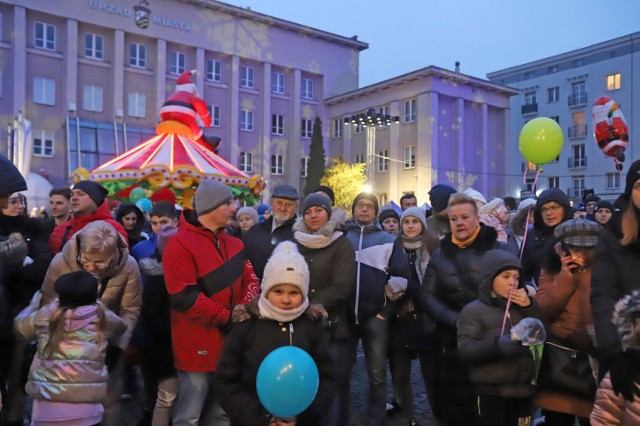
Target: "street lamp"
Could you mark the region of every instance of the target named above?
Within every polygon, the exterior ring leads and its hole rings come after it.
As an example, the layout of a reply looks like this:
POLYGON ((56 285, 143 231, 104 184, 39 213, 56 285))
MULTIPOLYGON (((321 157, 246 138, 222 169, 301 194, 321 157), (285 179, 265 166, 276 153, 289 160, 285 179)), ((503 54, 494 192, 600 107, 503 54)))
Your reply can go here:
POLYGON ((368 182, 373 183, 373 160, 375 156, 375 134, 377 128, 383 128, 393 123, 399 123, 401 117, 397 116, 393 116, 379 112, 374 108, 368 108, 365 112, 357 114, 344 118, 344 125, 352 125, 361 126, 366 129, 367 144, 366 148, 367 160, 366 165, 368 182))

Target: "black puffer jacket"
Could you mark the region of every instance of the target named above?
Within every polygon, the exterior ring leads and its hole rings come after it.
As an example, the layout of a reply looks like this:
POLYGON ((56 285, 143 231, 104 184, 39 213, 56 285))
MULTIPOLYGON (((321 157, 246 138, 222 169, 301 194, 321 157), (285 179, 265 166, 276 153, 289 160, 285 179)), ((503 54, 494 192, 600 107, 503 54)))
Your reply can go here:
POLYGON ((640 242, 623 247, 619 241, 622 237, 621 224, 621 214, 615 214, 608 225, 601 233, 595 250, 591 286, 591 295, 590 299, 593 312, 597 346, 600 355, 605 356, 622 351, 619 337, 616 328, 611 320, 615 303, 624 296, 640 288, 640 242))
POLYGON ((548 254, 553 252, 553 247, 556 242, 554 235, 554 230, 557 225, 551 227, 546 225, 542 218, 541 208, 545 204, 554 201, 563 206, 565 215, 560 223, 572 218, 574 211, 569 202, 569 199, 563 191, 557 188, 551 188, 542 192, 540 196, 537 200, 534 212, 534 225, 532 230, 528 234, 526 238, 522 259, 522 265, 523 277, 525 281, 532 279, 537 283, 539 278, 540 271, 548 254))
MULTIPOLYGON (((500 350, 497 344, 497 340, 501 334, 507 300, 498 296, 492 296, 492 281, 504 267, 519 267, 518 257, 503 250, 488 251, 484 259, 483 280, 476 300, 467 305, 461 312, 458 324, 458 350, 460 357, 470 365, 469 373, 470 379, 478 393, 508 397, 525 398, 533 393, 535 387, 530 383, 535 376, 536 367, 531 354, 524 346, 522 352, 507 358, 500 350)), ((541 319, 541 311, 534 299, 530 298, 531 306, 524 308, 511 303, 509 321, 504 334, 509 335, 511 326, 516 325, 522 318, 531 317, 541 319)))
POLYGON ((297 216, 295 216, 282 224, 272 232, 273 216, 268 219, 269 220, 253 225, 242 239, 245 246, 248 259, 251 261, 254 271, 260 280, 262 280, 265 266, 274 249, 281 241, 293 241, 293 232, 292 228, 297 216))
POLYGON ((459 313, 466 304, 476 299, 482 276, 483 256, 490 249, 501 249, 508 250, 506 245, 497 241, 497 233, 494 228, 488 227, 481 224, 481 229, 475 241, 467 248, 461 249, 452 242, 451 234, 447 234, 441 242, 441 247, 431 257, 424 277, 422 286, 417 296, 417 302, 434 320, 437 326, 449 328, 453 327, 458 318, 459 313))
MULTIPOLYGON (((322 317, 326 312, 317 310, 317 305, 310 305, 305 314, 288 323, 281 323, 277 321, 260 317, 256 298, 245 307, 250 319, 235 324, 226 340, 221 352, 214 381, 214 388, 223 409, 228 413, 232 425, 253 426, 266 426, 270 417, 258 398, 256 387, 256 376, 261 363, 268 354, 279 347, 293 345, 306 351, 316 363, 319 373, 319 387, 314 400, 304 412, 297 416, 297 425, 313 425, 320 424, 334 397, 337 389, 337 379, 334 362, 329 352, 328 339, 323 338, 322 317)), ((234 312, 234 320, 238 322, 239 318, 234 312)))

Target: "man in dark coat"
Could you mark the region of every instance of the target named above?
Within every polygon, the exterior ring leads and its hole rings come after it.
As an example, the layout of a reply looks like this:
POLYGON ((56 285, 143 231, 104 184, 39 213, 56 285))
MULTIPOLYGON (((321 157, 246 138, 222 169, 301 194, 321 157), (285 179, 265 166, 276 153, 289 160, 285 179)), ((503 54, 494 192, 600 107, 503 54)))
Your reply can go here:
POLYGON ((299 194, 297 190, 292 186, 285 184, 279 184, 274 189, 271 196, 270 205, 272 216, 268 219, 253 226, 248 232, 246 236, 243 240, 248 257, 252 264, 256 275, 262 280, 264 268, 275 247, 282 241, 289 241, 293 240, 293 233, 292 228, 297 216, 299 194))

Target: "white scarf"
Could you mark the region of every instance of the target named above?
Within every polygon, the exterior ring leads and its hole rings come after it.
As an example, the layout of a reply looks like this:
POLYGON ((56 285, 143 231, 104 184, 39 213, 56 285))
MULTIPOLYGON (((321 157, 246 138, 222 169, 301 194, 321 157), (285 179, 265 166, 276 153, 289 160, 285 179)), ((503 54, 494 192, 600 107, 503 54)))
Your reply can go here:
POLYGON ((299 231, 295 231, 294 236, 295 240, 303 246, 310 249, 318 249, 326 247, 332 244, 332 243, 343 235, 343 233, 338 231, 333 231, 332 235, 328 236, 320 234, 311 234, 299 231))
POLYGON ((261 295, 258 302, 259 312, 261 317, 271 319, 280 322, 290 322, 302 315, 309 305, 309 301, 307 297, 300 306, 296 308, 288 310, 285 310, 278 308, 268 301, 265 295, 261 295))

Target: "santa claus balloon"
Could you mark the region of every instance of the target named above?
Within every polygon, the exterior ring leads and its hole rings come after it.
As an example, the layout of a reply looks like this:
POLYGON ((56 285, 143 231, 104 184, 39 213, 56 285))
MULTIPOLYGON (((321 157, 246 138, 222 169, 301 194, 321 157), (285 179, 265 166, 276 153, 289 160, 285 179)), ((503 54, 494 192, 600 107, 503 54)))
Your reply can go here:
POLYGON ((607 156, 613 158, 617 170, 621 171, 623 167, 622 163, 625 159, 625 152, 629 138, 629 131, 626 121, 618 104, 610 98, 606 96, 600 96, 595 100, 592 110, 592 125, 594 137, 599 148, 607 156))
POLYGON ((211 117, 204 100, 198 96, 197 88, 192 79, 196 73, 196 69, 182 73, 178 78, 176 84, 176 91, 168 97, 160 109, 160 118, 165 126, 167 125, 176 127, 177 133, 183 133, 180 128, 185 126, 192 139, 200 141, 210 146, 212 150, 216 149, 220 142, 220 138, 215 136, 209 136, 205 135, 196 118, 199 117, 205 127, 211 126, 211 117))

